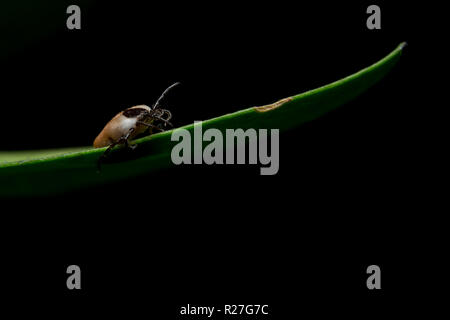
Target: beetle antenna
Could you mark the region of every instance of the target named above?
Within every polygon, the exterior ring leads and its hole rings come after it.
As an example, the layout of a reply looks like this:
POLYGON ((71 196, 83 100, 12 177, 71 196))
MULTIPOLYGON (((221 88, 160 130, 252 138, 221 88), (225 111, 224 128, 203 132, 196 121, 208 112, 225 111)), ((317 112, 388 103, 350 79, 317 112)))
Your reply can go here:
POLYGON ((155 109, 159 107, 159 102, 164 98, 168 91, 179 84, 181 83, 179 82, 177 82, 173 84, 166 89, 158 99, 153 106, 153 109, 155 109))

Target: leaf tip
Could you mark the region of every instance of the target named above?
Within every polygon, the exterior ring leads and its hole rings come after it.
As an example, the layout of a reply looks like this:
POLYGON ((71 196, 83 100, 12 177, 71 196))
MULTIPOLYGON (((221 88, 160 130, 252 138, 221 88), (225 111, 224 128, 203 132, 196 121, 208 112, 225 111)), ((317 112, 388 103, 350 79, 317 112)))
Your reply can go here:
POLYGON ((398 47, 401 51, 402 50, 408 45, 406 41, 405 41, 401 43, 400 43, 398 47))

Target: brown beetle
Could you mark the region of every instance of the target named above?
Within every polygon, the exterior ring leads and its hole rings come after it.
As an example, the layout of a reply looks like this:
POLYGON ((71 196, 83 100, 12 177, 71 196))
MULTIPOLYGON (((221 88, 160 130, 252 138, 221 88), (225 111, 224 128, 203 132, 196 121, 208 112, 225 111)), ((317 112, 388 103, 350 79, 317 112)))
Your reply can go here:
POLYGON ((144 133, 149 127, 152 134, 154 128, 155 129, 163 132, 166 125, 173 126, 169 121, 172 116, 170 111, 160 108, 159 103, 169 90, 180 83, 177 82, 167 88, 155 103, 152 108, 146 105, 139 105, 131 107, 119 113, 109 121, 100 133, 96 138, 93 144, 94 148, 99 148, 109 146, 100 159, 104 158, 111 150, 115 146, 122 143, 128 147, 134 148, 135 146, 129 144, 129 141, 138 135, 144 133), (157 126, 157 122, 161 122, 157 126))

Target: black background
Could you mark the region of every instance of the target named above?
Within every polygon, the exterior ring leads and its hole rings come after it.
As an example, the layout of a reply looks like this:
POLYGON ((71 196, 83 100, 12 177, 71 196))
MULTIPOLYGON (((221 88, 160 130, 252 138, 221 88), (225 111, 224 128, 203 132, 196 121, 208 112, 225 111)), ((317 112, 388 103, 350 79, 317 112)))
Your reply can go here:
POLYGON ((178 80, 182 83, 164 102, 173 113, 175 127, 256 105, 263 105, 331 82, 378 61, 403 41, 409 42, 401 59, 388 76, 357 99, 322 118, 280 136, 280 172, 274 176, 259 176, 259 166, 186 166, 135 179, 56 197, 3 201, 3 288, 8 294, 7 304, 19 313, 31 311, 61 316, 94 314, 177 318, 179 307, 186 304, 215 305, 239 303, 270 304, 271 318, 305 314, 368 317, 403 313, 420 307, 415 301, 434 275, 422 273, 435 259, 422 229, 416 229, 428 207, 417 193, 424 174, 419 164, 423 156, 418 119, 426 118, 416 96, 422 48, 417 8, 408 5, 379 2, 382 12, 382 30, 366 29, 366 8, 371 2, 352 4, 319 2, 315 5, 286 1, 264 4, 258 1, 121 3, 61 1, 56 4, 44 1, 40 4, 26 4, 13 12, 2 26, 5 42, 0 64, 2 77, 1 122, 1 150, 36 149, 89 145, 109 119, 124 108, 138 104, 152 104, 166 86, 178 80), (66 6, 78 2, 82 10, 82 29, 70 31, 65 28, 66 6), (77 263, 82 269, 82 291, 66 290, 66 267, 77 263), (369 291, 366 287, 366 268, 375 263, 382 269, 382 291, 369 291), (50 30, 43 35, 38 32, 41 25, 50 30), (31 12, 35 12, 35 20, 27 20, 31 12))

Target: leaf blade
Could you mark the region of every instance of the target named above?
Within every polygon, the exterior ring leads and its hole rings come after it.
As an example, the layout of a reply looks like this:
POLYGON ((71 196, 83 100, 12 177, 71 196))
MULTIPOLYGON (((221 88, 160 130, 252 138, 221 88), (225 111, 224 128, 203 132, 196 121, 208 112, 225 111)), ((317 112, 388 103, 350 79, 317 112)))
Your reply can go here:
MULTIPOLYGON (((96 149, 89 147, 36 151, 10 152, 0 152, 0 196, 40 195, 58 193, 132 177, 172 166, 170 158, 170 152, 174 143, 170 139, 172 131, 167 131, 135 140, 140 150, 137 157, 121 162, 104 165, 101 174, 97 173, 97 160, 106 148, 96 149)), ((385 57, 372 65, 346 77, 324 86, 290 97, 281 100, 269 105, 249 108, 207 120, 202 123, 203 129, 214 128, 221 130, 237 128, 278 128, 283 131, 294 128, 306 122, 313 120, 353 99, 368 89, 386 75, 399 59, 405 43, 401 43, 398 47, 385 57)), ((194 125, 190 124, 183 127, 192 133, 194 125)))

